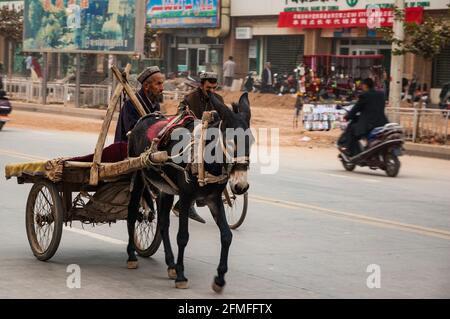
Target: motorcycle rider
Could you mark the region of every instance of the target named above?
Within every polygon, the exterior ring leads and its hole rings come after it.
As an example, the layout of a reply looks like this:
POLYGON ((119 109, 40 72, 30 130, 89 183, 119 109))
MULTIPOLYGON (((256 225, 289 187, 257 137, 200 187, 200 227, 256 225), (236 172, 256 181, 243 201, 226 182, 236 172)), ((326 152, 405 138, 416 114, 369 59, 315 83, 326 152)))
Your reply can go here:
POLYGON ((361 152, 359 141, 362 138, 367 136, 374 128, 383 126, 389 122, 385 114, 385 98, 384 93, 375 90, 375 83, 370 77, 362 81, 362 86, 363 92, 360 96, 357 102, 350 112, 344 117, 347 120, 353 120, 346 130, 340 138, 338 143, 343 151, 349 156, 352 157, 361 152))

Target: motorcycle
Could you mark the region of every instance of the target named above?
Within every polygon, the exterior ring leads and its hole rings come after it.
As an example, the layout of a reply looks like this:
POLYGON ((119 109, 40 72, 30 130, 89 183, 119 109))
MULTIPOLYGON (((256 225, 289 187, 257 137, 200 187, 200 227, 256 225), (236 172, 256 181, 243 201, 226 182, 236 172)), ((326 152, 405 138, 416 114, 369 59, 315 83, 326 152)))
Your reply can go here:
POLYGON ((251 92, 256 91, 255 85, 255 81, 253 77, 253 72, 249 72, 246 77, 244 83, 244 90, 248 92, 251 92))
POLYGON ((8 98, 7 99, 6 94, 4 91, 0 91, 0 130, 2 129, 5 124, 9 121, 8 116, 11 112, 12 111, 12 107, 10 102, 8 98))
MULTIPOLYGON (((381 169, 384 170, 389 177, 396 177, 399 173, 401 165, 399 158, 399 156, 403 155, 404 135, 404 131, 402 126, 396 123, 389 123, 384 126, 376 128, 370 132, 364 145, 362 141, 359 140, 361 152, 350 158, 343 149, 338 144, 338 149, 340 153, 338 157, 342 163, 345 170, 352 171, 358 166, 363 167, 368 167, 373 170, 381 169)), ((347 121, 347 124, 341 125, 341 128, 344 132, 351 123, 347 121)))

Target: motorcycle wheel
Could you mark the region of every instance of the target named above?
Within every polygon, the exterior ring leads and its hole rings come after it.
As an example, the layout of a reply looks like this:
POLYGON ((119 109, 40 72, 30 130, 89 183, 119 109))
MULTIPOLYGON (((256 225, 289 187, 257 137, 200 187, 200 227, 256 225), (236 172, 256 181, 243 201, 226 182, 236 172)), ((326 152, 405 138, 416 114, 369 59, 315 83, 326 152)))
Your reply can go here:
POLYGON ((342 163, 345 170, 350 172, 354 171, 354 170, 356 167, 356 165, 352 163, 347 162, 343 160, 342 163))
POLYGON ((389 152, 389 153, 386 154, 384 159, 385 161, 386 168, 386 172, 387 176, 391 177, 395 177, 398 176, 401 164, 397 156, 389 152))

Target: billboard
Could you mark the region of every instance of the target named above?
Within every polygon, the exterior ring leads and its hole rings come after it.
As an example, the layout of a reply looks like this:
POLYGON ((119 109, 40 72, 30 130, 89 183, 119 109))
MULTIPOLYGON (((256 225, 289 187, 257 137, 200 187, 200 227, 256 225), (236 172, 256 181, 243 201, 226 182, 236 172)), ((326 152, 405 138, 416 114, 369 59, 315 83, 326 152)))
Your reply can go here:
POLYGON ((19 10, 23 8, 23 0, 18 1, 0 0, 0 8, 7 7, 11 10, 19 10))
POLYGON ((147 22, 151 28, 216 28, 220 26, 220 0, 149 0, 147 6, 147 22))
POLYGON ((143 49, 143 41, 145 29, 145 1, 139 0, 24 0, 24 36, 23 51, 81 53, 101 53, 126 54, 141 53, 143 49))

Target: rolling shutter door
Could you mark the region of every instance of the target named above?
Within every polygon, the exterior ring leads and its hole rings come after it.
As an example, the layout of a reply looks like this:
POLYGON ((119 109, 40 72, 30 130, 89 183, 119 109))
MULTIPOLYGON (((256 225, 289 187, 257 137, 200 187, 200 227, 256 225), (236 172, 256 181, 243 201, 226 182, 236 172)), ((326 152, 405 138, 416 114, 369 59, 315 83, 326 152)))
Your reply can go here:
POLYGON ((433 87, 438 88, 442 87, 445 83, 450 82, 450 47, 446 47, 434 60, 433 67, 433 87))
POLYGON ((272 69, 274 73, 291 73, 298 65, 303 59, 304 51, 304 36, 295 36, 267 36, 267 54, 266 61, 272 63, 272 69))

